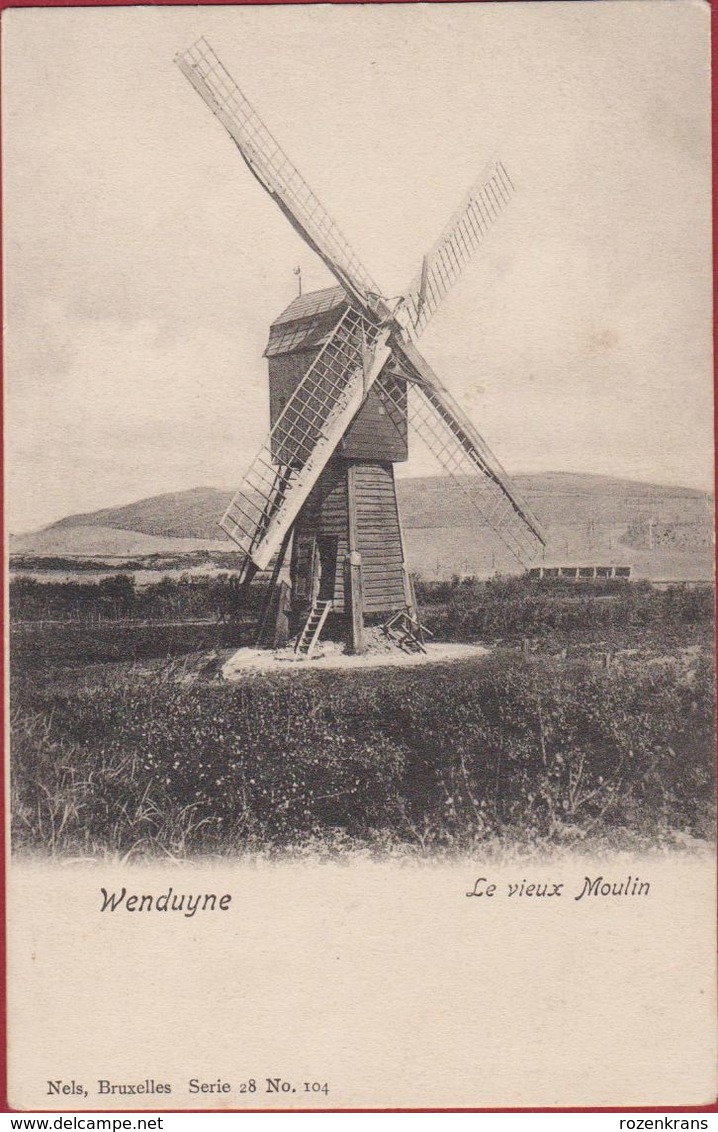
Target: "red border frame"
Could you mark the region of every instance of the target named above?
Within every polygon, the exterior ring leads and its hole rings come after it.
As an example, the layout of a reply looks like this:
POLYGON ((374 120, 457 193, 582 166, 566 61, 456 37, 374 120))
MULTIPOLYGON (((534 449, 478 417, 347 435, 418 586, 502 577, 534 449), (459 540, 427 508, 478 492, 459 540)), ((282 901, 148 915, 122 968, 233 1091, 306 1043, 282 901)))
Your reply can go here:
MULTIPOLYGON (((181 1113, 224 1113, 229 1114, 262 1113, 522 1113, 530 1114, 567 1113, 703 1113, 718 1113, 718 1096, 713 1103, 702 1106, 601 1107, 487 1108, 382 1108, 236 1109, 180 1108, 148 1110, 103 1109, 101 1113, 130 1112, 135 1116, 181 1113)), ((417 3, 421 0, 160 0, 132 2, 128 0, 0 0, 0 14, 10 8, 77 7, 240 6, 295 4, 417 3)), ((704 0, 711 8, 711 93, 713 208, 713 301, 714 323, 714 432, 718 436, 718 341, 715 334, 718 321, 718 194, 717 190, 718 116, 718 64, 718 0, 704 0)), ((4 975, 0 1000, 0 1112, 22 1114, 22 1110, 11 1109, 8 1100, 7 1057, 7 928, 5 892, 6 834, 5 812, 3 806, 0 810, 0 970, 4 975)), ((0 384, 4 392, 3 342, 0 334, 0 384)), ((0 474, 0 510, 4 515, 4 477, 0 474)), ((4 736, 5 706, 4 696, 0 705, 0 722, 4 736)), ((0 660, 5 663, 5 636, 0 639, 0 660)), ((459 0, 468 3, 500 3, 504 0, 459 0)), ((100 1111, 91 1108, 66 1111, 67 1117, 76 1113, 100 1111)), ((0 274, 0 302, 4 295, 4 279, 0 274)), ((0 222, 2 218, 2 185, 0 181, 0 222)), ((0 253, 3 246, 3 232, 0 224, 0 253)), ((4 569, 4 532, 1 536, 4 569)), ((718 529, 718 501, 716 501, 716 525, 718 529)), ((433 4, 450 0, 428 0, 433 4)), ((569 0, 575 4, 590 0, 569 0)), ((523 0, 537 4, 542 0, 523 0)), ((59 1110, 34 1110, 54 1113, 59 1110)))

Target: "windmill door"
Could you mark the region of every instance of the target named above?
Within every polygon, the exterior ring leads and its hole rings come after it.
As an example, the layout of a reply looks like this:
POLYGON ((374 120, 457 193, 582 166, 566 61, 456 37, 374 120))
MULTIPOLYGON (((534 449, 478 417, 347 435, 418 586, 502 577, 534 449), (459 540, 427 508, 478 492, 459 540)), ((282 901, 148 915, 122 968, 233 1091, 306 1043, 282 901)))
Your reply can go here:
POLYGON ((315 534, 300 534, 297 540, 292 567, 292 604, 300 609, 313 604, 316 599, 315 591, 316 587, 315 583, 318 579, 318 563, 319 553, 315 534))
POLYGON ((293 605, 298 609, 312 606, 318 600, 333 600, 338 551, 338 539, 333 536, 318 536, 304 532, 297 537, 292 569, 293 605))
POLYGON ((316 538, 319 563, 319 578, 315 578, 314 583, 318 590, 318 599, 324 601, 333 600, 334 596, 338 551, 338 538, 334 536, 321 535, 316 538))

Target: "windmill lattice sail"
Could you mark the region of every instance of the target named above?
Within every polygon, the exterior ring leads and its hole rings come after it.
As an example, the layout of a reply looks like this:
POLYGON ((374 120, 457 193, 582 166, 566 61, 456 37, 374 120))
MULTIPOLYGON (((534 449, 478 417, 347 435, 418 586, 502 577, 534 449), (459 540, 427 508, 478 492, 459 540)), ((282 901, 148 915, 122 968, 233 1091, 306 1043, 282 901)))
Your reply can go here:
POLYGON ((371 323, 361 311, 350 305, 290 399, 251 466, 220 524, 259 569, 266 567, 361 404, 367 389, 375 380, 389 355, 388 332, 371 323))
POLYGON ((425 258, 419 273, 407 291, 405 302, 410 324, 409 337, 416 339, 425 328, 450 289, 458 279, 491 228, 509 203, 516 190, 501 160, 496 160, 479 177, 425 258))
MULTIPOLYGON (((421 438, 447 474, 471 503, 483 525, 493 531, 518 562, 523 565, 532 559, 538 546, 543 544, 543 533, 528 505, 521 498, 486 442, 473 430, 471 438, 457 420, 453 411, 444 401, 441 394, 425 385, 417 383, 412 386, 413 402, 409 420, 412 430, 421 438)), ((393 375, 384 372, 376 384, 377 391, 389 406, 398 406, 403 392, 393 375)))
POLYGON ((196 44, 176 57, 177 65, 234 140, 249 168, 282 209, 292 225, 320 256, 338 281, 357 297, 364 300, 369 293, 379 294, 378 287, 322 204, 268 129, 205 39, 201 38, 196 44))

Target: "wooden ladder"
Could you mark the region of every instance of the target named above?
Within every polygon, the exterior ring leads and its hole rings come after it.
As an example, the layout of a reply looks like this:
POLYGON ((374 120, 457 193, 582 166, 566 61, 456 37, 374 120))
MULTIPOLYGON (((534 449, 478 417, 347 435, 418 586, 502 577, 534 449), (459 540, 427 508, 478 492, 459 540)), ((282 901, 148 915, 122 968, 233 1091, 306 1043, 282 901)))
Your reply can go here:
POLYGON ((298 654, 304 654, 307 658, 311 657, 332 606, 332 600, 317 601, 312 607, 302 630, 297 640, 294 651, 298 654))
POLYGON ((425 635, 431 636, 431 632, 417 620, 412 617, 410 611, 408 609, 398 611, 381 627, 384 634, 404 651, 426 653, 424 639, 425 635))

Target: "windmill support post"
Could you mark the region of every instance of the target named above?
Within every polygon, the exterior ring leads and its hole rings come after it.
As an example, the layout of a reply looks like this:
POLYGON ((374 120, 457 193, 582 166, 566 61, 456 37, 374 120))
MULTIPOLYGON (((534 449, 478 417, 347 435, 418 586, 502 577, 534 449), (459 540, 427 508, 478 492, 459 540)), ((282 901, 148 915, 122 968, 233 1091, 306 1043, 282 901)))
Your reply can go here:
POLYGON ((290 586, 282 580, 278 587, 277 608, 272 643, 273 649, 280 649, 286 647, 289 640, 289 614, 291 601, 290 596, 290 586))
POLYGON ((407 564, 403 534, 400 526, 400 533, 402 549, 402 578, 406 605, 410 612, 413 619, 418 622, 418 610, 413 583, 407 564))
POLYGON ((366 648, 364 637, 364 619, 362 581, 362 560, 359 547, 357 497, 357 469, 355 464, 350 464, 347 470, 348 542, 349 553, 345 559, 345 608, 349 615, 349 645, 351 652, 357 655, 364 653, 366 648))
MULTIPOLYGON (((278 581, 292 535, 291 527, 284 537, 276 559, 263 606, 260 615, 256 637, 256 644, 261 645, 264 641, 269 625, 272 608, 278 598, 281 598, 281 587, 278 588, 278 581)), ((281 599, 277 608, 277 619, 282 611, 281 607, 281 599)), ((273 632, 276 637, 278 631, 276 623, 273 632)), ((275 644, 273 647, 280 647, 275 644)))
POLYGON ((420 643, 424 645, 424 627, 420 624, 418 605, 416 599, 413 581, 405 562, 403 568, 403 574, 405 591, 407 600, 407 608, 409 609, 410 615, 417 627, 417 635, 420 643))
POLYGON ((345 607, 349 612, 349 625, 350 631, 348 643, 353 654, 360 655, 366 651, 366 647, 364 635, 361 567, 361 555, 356 551, 352 551, 345 557, 344 566, 344 581, 345 607))

